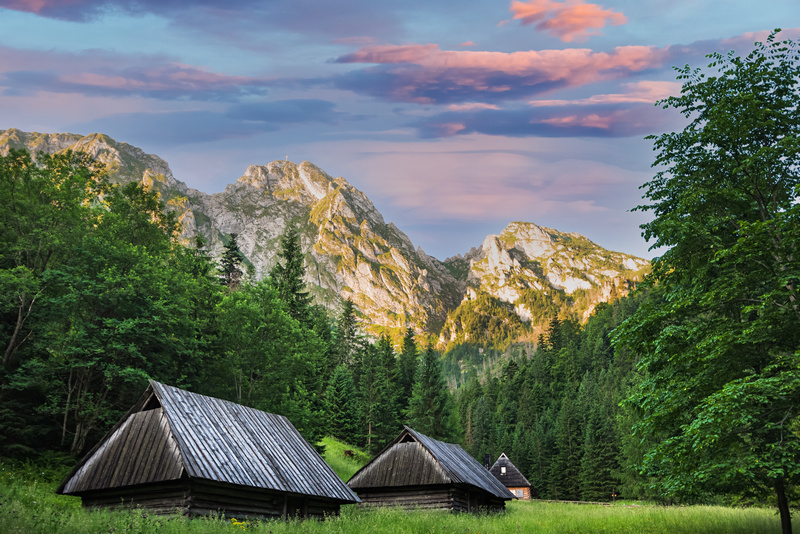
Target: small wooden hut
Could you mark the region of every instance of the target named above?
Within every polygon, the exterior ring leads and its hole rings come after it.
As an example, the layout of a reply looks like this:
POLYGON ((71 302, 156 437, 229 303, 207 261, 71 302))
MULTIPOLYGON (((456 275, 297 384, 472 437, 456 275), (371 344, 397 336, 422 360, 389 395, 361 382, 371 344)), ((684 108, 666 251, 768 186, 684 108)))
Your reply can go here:
POLYGON ((490 472, 459 446, 432 439, 406 426, 401 434, 366 465, 353 475, 347 484, 358 494, 365 506, 383 505, 456 511, 504 511, 506 501, 515 498, 490 472))
POLYGON ((531 484, 503 452, 490 469, 491 474, 495 476, 505 487, 519 499, 524 499, 528 500, 532 498, 531 484))
POLYGON ((341 504, 360 502, 358 498, 293 426, 286 417, 267 413, 230 402, 193 393, 152 381, 138 402, 76 466, 57 489, 58 494, 80 496, 85 507, 114 507, 122 505, 142 506, 154 513, 182 513, 190 515, 204 515, 220 512, 229 517, 321 517, 338 513, 341 504))

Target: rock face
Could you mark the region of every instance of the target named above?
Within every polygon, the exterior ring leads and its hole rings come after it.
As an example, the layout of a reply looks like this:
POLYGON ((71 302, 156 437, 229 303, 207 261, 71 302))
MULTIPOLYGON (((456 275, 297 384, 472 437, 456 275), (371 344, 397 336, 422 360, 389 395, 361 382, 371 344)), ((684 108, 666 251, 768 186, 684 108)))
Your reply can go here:
POLYGON ((606 301, 626 293, 631 283, 640 280, 649 266, 649 261, 626 254, 606 250, 578 234, 570 234, 524 222, 513 222, 499 235, 488 235, 479 249, 474 249, 465 257, 447 261, 461 262, 463 269, 468 261, 465 293, 462 303, 449 318, 440 336, 441 343, 468 341, 471 335, 458 318, 460 308, 487 295, 492 300, 512 306, 515 314, 524 322, 541 322, 550 319, 542 315, 543 305, 559 315, 584 321, 589 317, 597 303, 606 301))
POLYGON ((276 261, 277 243, 287 224, 298 226, 306 256, 307 282, 317 300, 335 308, 344 298, 351 298, 368 322, 379 327, 403 329, 410 325, 419 330, 438 330, 444 322, 448 310, 459 304, 463 288, 441 262, 415 249, 408 237, 392 223, 387 223, 368 198, 342 178, 333 178, 309 162, 276 161, 265 165, 251 165, 240 178, 220 193, 209 195, 188 187, 174 178, 166 162, 126 143, 119 143, 104 135, 47 134, 27 133, 13 129, 0 132, 0 153, 6 154, 9 148, 26 148, 34 152, 54 153, 68 149, 86 152, 110 166, 112 181, 122 183, 137 181, 157 190, 168 207, 176 212, 183 224, 182 240, 192 244, 196 235, 203 235, 212 256, 219 257, 231 233, 237 233, 239 246, 259 278, 266 276, 276 261))
MULTIPOLYGON (((181 239, 190 244, 198 234, 204 238, 212 256, 219 257, 231 233, 237 233, 239 246, 259 278, 266 276, 276 261, 277 243, 287 224, 297 226, 306 255, 307 281, 316 299, 335 309, 344 298, 351 298, 374 331, 412 327, 419 331, 438 332, 448 320, 448 314, 463 302, 484 293, 515 306, 515 311, 524 319, 534 316, 526 306, 526 292, 550 289, 568 294, 594 289, 607 299, 615 289, 649 262, 623 254, 606 251, 577 234, 565 234, 528 223, 512 223, 500 236, 488 236, 480 247, 460 256, 442 262, 415 248, 407 236, 392 223, 387 223, 369 199, 343 178, 333 178, 310 162, 275 161, 266 165, 251 165, 237 181, 228 185, 223 192, 210 195, 200 192, 175 179, 166 161, 101 134, 88 135, 28 133, 13 129, 0 132, 0 153, 5 154, 11 148, 26 148, 34 152, 54 153, 68 149, 86 152, 109 166, 112 180, 123 184, 134 180, 158 191, 168 208, 175 211, 183 224, 181 239)), ((457 326, 449 323, 443 334, 445 338, 456 337, 457 326)))

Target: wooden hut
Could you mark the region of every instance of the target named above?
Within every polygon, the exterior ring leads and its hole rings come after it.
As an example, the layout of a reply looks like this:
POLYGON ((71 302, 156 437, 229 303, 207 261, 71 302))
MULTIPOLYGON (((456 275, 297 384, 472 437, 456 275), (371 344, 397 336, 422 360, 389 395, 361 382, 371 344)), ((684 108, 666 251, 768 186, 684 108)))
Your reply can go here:
POLYGON ((519 499, 531 499, 532 495, 530 483, 519 470, 503 452, 490 469, 491 474, 495 476, 505 487, 519 499))
POLYGON ((83 506, 115 507, 122 505, 142 506, 154 513, 182 513, 190 515, 204 515, 220 512, 229 517, 321 517, 338 513, 341 504, 360 502, 358 498, 304 439, 286 417, 267 413, 230 402, 193 393, 152 381, 140 400, 76 466, 57 489, 57 493, 81 497, 83 506))
POLYGON ((406 426, 402 433, 366 465, 353 475, 348 484, 358 495, 366 506, 383 505, 459 511, 504 511, 506 501, 515 498, 490 472, 459 446, 436 440, 419 433, 406 426))

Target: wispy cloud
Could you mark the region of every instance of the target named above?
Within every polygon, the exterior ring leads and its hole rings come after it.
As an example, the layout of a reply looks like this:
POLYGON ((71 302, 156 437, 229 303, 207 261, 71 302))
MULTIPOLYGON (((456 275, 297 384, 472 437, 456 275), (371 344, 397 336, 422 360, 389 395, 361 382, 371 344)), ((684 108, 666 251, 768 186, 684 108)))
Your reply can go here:
POLYGON ((682 86, 680 82, 662 81, 639 81, 621 84, 627 91, 623 93, 605 94, 594 95, 587 98, 567 100, 556 100, 538 99, 528 102, 532 106, 537 107, 548 106, 591 106, 601 104, 644 103, 654 103, 659 100, 679 94, 682 86))
MULTIPOLYGON (((32 13, 49 18, 74 21, 85 22, 113 12, 140 15, 144 13, 157 13, 161 14, 187 11, 191 8, 220 6, 217 0, 195 0, 191 2, 148 0, 0 0, 0 7, 13 10, 32 13)), ((245 9, 249 6, 258 4, 257 0, 245 0, 237 2, 238 9, 245 9)))
POLYGON ((90 121, 74 123, 71 128, 78 131, 98 131, 112 135, 119 139, 151 143, 164 147, 184 146, 199 143, 215 142, 227 139, 242 139, 266 132, 279 130, 279 125, 255 121, 245 122, 238 119, 228 117, 223 113, 208 111, 186 111, 181 112, 147 113, 123 113, 107 116, 90 121))
POLYGON ((340 0, 336 2, 320 2, 316 0, 294 0, 290 2, 264 2, 260 0, 238 0, 230 2, 214 0, 0 0, 0 8, 36 14, 41 17, 58 20, 86 23, 94 22, 109 16, 139 16, 151 14, 167 19, 175 26, 194 31, 198 34, 222 39, 228 43, 234 42, 246 49, 250 40, 263 41, 265 31, 301 34, 314 41, 328 41, 351 36, 364 35, 365 30, 387 37, 396 35, 399 30, 396 16, 377 2, 364 2, 360 0, 340 0))
POLYGON ((245 95, 261 95, 265 93, 269 84, 267 80, 243 76, 233 76, 212 72, 205 69, 172 61, 168 58, 95 51, 79 53, 64 53, 24 51, 0 47, 4 57, 0 64, 0 86, 5 96, 18 96, 39 93, 78 93, 90 96, 112 96, 120 97, 135 96, 165 100, 236 101, 245 95))
POLYGON ((609 52, 598 52, 588 49, 577 49, 505 52, 440 50, 437 44, 373 45, 337 58, 337 63, 373 63, 379 66, 355 71, 342 76, 338 81, 339 87, 397 101, 424 103, 448 103, 478 101, 497 101, 523 99, 559 88, 579 86, 603 80, 618 78, 655 68, 660 68, 670 56, 669 49, 644 46, 630 46, 618 47, 609 52))
POLYGON ((612 105, 597 105, 589 107, 584 105, 561 105, 549 107, 502 109, 484 109, 449 111, 422 119, 417 124, 421 137, 442 138, 480 133, 488 135, 510 137, 601 137, 614 138, 646 135, 662 129, 672 116, 650 104, 632 103, 612 105))
POLYGON ((450 111, 466 111, 478 109, 491 109, 496 110, 501 109, 497 106, 492 104, 481 103, 475 102, 469 102, 462 104, 452 104, 446 107, 450 111))
POLYGON ((531 0, 524 2, 513 0, 510 7, 514 20, 520 20, 523 25, 534 25, 536 29, 545 31, 556 36, 564 42, 585 41, 591 36, 600 34, 599 29, 609 25, 621 25, 627 22, 626 17, 621 13, 606 9, 597 4, 586 3, 581 0, 567 0, 563 2, 551 0, 531 0))

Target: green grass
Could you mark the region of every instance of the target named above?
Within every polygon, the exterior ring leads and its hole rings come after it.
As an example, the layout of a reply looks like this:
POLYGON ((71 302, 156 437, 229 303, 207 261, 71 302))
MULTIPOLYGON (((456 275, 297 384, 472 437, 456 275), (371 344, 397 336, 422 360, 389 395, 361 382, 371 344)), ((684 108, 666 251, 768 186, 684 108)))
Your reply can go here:
POLYGON ((363 450, 340 441, 332 437, 326 437, 321 441, 325 446, 325 450, 324 459, 342 480, 346 482, 351 478, 353 474, 370 460, 371 456, 363 450), (349 450, 353 451, 353 457, 345 456, 344 450, 349 450))
MULTIPOLYGON (((192 520, 177 516, 153 516, 143 509, 123 511, 91 511, 83 509, 78 498, 54 495, 54 491, 64 472, 40 471, 33 466, 13 468, 0 464, 0 532, 7 534, 96 533, 143 533, 184 534, 245 532, 278 534, 301 533, 318 534, 341 533, 365 534, 382 533, 459 533, 464 534, 515 533, 558 534, 584 533, 745 534, 780 533, 780 521, 772 509, 707 506, 674 507, 617 505, 607 506, 514 501, 509 503, 505 514, 495 515, 451 514, 442 512, 407 511, 387 509, 363 510, 353 505, 343 507, 341 515, 324 521, 262 521, 241 522, 220 517, 192 520)), ((349 446, 326 438, 326 456, 334 457, 349 446)), ((360 460, 345 459, 354 465, 343 463, 335 470, 354 471, 360 460)))

